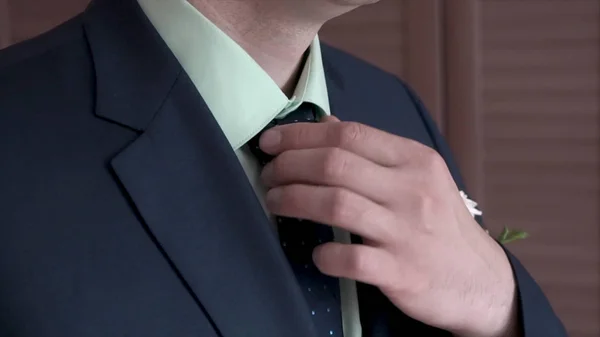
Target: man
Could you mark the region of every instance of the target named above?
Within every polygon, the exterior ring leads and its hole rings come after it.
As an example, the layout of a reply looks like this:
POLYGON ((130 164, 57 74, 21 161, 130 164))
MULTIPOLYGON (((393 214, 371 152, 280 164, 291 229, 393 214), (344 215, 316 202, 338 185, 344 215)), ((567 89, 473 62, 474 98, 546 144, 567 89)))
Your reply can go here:
POLYGON ((0 171, 0 336, 219 336, 230 337, 405 336, 550 337, 567 335, 542 293, 518 261, 486 234, 469 212, 459 192, 465 189, 444 141, 414 93, 398 79, 330 47, 320 45, 316 34, 324 22, 372 0, 94 0, 84 13, 46 34, 0 52, 0 148, 4 157, 0 171))

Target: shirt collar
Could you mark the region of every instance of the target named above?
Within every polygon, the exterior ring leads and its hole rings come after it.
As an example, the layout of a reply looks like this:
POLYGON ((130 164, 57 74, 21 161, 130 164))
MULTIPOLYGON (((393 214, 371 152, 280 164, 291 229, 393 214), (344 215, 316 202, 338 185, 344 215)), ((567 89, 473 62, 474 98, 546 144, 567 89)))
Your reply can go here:
POLYGON ((157 31, 174 54, 202 96, 235 151, 254 136, 274 118, 292 111, 304 102, 314 103, 325 116, 330 114, 328 96, 319 40, 316 36, 310 47, 309 53, 293 96, 290 100, 263 69, 232 39, 206 18, 194 7, 185 0, 137 0, 157 31))

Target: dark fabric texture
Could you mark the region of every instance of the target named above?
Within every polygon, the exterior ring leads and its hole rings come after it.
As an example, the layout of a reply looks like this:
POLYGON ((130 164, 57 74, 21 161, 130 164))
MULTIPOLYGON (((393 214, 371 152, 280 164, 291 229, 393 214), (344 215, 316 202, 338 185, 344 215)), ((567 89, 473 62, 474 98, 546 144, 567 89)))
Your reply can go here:
MULTIPOLYGON (((285 217, 276 217, 278 234, 283 251, 288 260, 309 307, 310 313, 319 335, 328 336, 343 336, 339 279, 322 274, 313 262, 312 255, 314 248, 321 244, 334 241, 333 229, 329 226, 305 220, 285 217)), ((272 121, 257 135, 250 140, 248 144, 251 151, 258 159, 260 164, 264 166, 274 158, 261 150, 259 144, 260 136, 267 130, 279 125, 306 122, 313 123, 318 121, 317 111, 312 103, 304 103, 297 109, 291 112, 284 117, 272 121)))
MULTIPOLYGON (((84 13, 48 33, 0 51, 0 263, 0 337, 78 337, 133 336, 318 337, 308 305, 279 242, 252 189, 234 152, 191 80, 144 15, 135 0, 94 0, 84 13)), ((324 45, 322 49, 332 113, 343 120, 360 122, 435 148, 444 158, 460 189, 465 189, 447 146, 414 93, 395 77, 335 49, 324 45)), ((364 336, 450 336, 446 333, 420 323, 399 312, 375 287, 358 284, 358 292, 364 336)), ((559 337, 567 335, 538 286, 514 257, 510 255, 519 289, 521 318, 526 337, 559 337)))

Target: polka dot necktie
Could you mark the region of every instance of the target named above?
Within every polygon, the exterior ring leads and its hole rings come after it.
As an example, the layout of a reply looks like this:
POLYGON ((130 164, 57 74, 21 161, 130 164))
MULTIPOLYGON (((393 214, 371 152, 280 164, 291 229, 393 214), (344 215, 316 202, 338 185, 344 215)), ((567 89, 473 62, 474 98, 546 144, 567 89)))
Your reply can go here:
MULTIPOLYGON (((333 232, 331 227, 300 219, 277 217, 278 231, 281 245, 295 274, 298 282, 302 289, 309 306, 310 313, 320 336, 342 336, 342 325, 339 280, 323 274, 317 269, 312 260, 312 251, 317 245, 327 242, 333 241, 333 232)), ((313 104, 305 103, 282 119, 275 119, 270 123, 256 136, 248 144, 251 151, 263 166, 273 158, 260 150, 258 143, 259 137, 265 130, 280 125, 302 122, 318 122, 313 104)))

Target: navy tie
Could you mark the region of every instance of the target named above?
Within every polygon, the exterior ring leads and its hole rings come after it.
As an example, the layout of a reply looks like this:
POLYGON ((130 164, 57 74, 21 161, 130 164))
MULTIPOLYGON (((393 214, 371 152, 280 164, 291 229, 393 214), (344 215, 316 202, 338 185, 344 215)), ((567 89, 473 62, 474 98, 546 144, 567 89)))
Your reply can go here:
MULTIPOLYGON (((343 336, 340 296, 339 280, 322 274, 316 267, 312 260, 312 251, 317 245, 327 242, 333 241, 333 232, 331 227, 300 219, 277 217, 278 231, 281 244, 309 306, 310 313, 320 336, 343 336)), ((274 126, 302 122, 317 122, 315 107, 311 104, 305 103, 282 119, 275 119, 270 123, 256 136, 248 143, 251 151, 263 166, 273 158, 261 151, 258 145, 259 136, 266 130, 274 126)))

